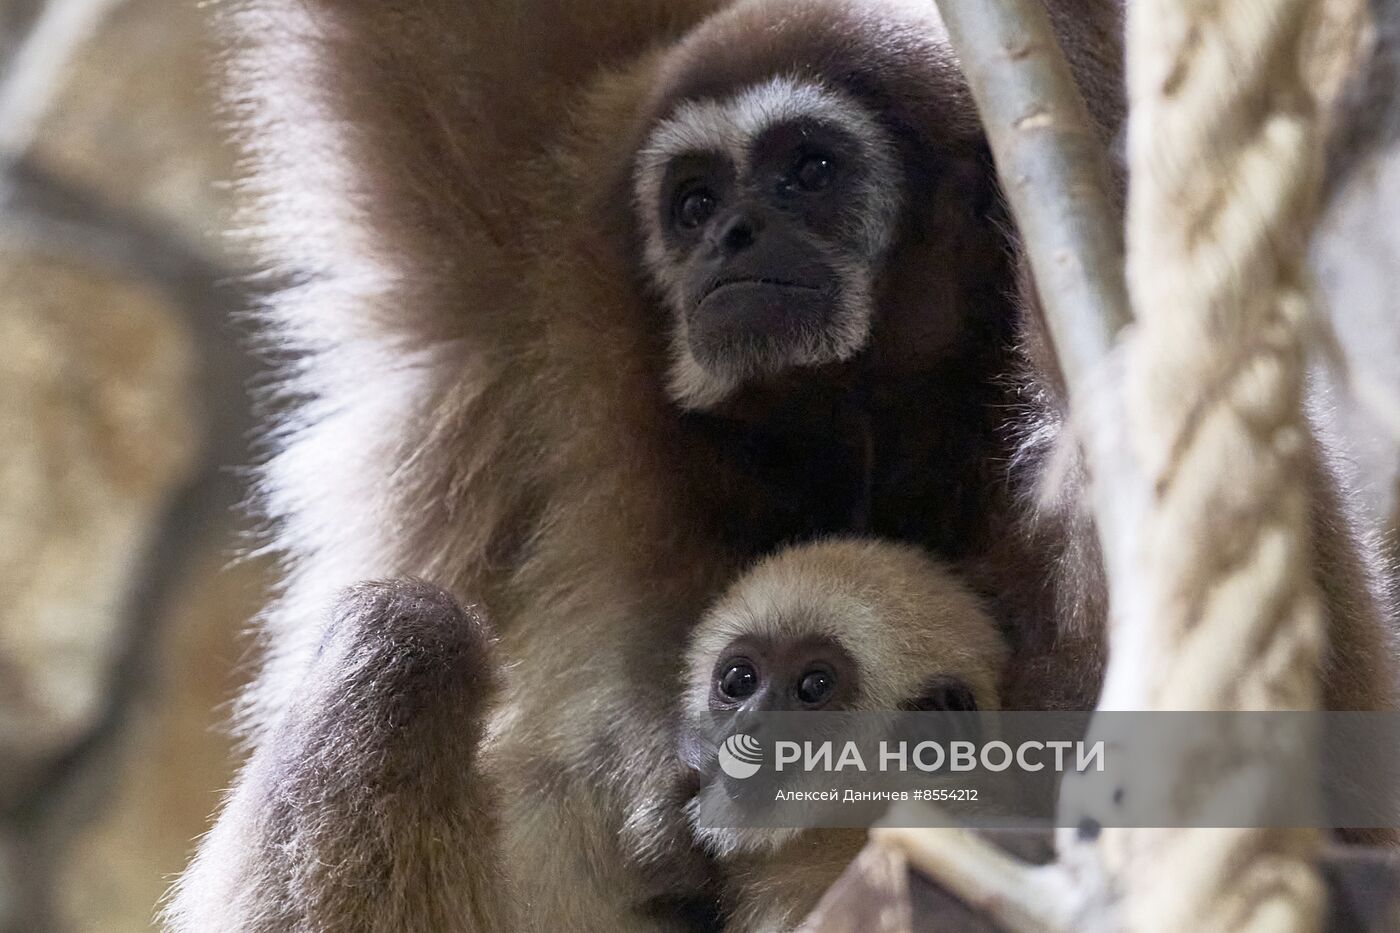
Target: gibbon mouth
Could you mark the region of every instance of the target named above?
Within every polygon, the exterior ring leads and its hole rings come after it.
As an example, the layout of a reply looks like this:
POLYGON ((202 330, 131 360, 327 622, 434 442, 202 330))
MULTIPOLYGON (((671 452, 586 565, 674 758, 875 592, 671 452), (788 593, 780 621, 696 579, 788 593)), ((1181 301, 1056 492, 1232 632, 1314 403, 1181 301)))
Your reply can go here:
POLYGON ((836 306, 830 288, 791 279, 754 276, 723 278, 710 288, 688 315, 688 338, 696 360, 711 361, 721 367, 738 365, 755 352, 766 358, 790 358, 825 330, 836 306))
POLYGON ((696 304, 702 304, 717 294, 733 288, 771 288, 783 290, 822 291, 820 287, 796 281, 762 277, 722 279, 710 286, 696 304))

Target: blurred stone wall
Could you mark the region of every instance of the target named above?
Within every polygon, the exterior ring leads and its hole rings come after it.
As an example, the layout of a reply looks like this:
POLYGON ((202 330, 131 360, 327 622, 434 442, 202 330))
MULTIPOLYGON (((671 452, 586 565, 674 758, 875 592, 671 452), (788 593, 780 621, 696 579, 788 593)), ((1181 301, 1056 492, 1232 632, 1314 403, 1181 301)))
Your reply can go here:
POLYGON ((243 446, 250 424, 244 386, 251 370, 232 322, 250 299, 237 284, 247 275, 223 237, 232 160, 216 121, 209 69, 214 60, 203 5, 190 0, 0 0, 0 595, 0 893, 0 932, 150 930, 158 898, 183 863, 228 780, 234 756, 222 723, 246 647, 240 635, 263 598, 266 567, 235 559, 239 474, 227 468, 249 461, 243 446))

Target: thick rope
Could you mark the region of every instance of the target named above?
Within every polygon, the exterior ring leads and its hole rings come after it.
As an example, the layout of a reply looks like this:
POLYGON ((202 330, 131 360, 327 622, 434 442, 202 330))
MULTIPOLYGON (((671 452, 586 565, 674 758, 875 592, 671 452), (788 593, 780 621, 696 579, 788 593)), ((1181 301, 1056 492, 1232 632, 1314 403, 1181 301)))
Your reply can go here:
MULTIPOLYGON (((1315 218, 1323 135, 1308 75, 1312 14, 1336 16, 1341 0, 1135 0, 1129 7, 1130 173, 1128 279, 1137 325, 1127 356, 1128 438, 1134 456, 1116 477, 1135 511, 1124 574, 1115 579, 1111 665, 1101 708, 1124 710, 1310 710, 1319 706, 1323 619, 1311 565, 1308 521, 1311 441, 1302 408, 1309 315, 1303 251, 1315 218)), ((877 838, 907 850, 926 871, 1016 931, 1314 931, 1324 922, 1325 892, 1315 864, 1323 839, 1314 829, 1105 829, 1095 834, 1063 833, 1060 861, 1039 870, 1008 861, 970 834, 884 831, 877 838)), ((1303 735, 1246 730, 1229 744, 1205 735, 1178 760, 1156 806, 1187 826, 1215 792, 1265 812, 1284 780, 1297 780, 1316 752, 1303 735)))
MULTIPOLYGON (((1315 0, 1136 0, 1129 8, 1130 181, 1127 276, 1138 324, 1127 364, 1130 438, 1149 491, 1129 612, 1119 623, 1138 627, 1131 642, 1144 653, 1130 662, 1137 666, 1140 708, 1162 710, 1316 710, 1324 623, 1309 554, 1309 431, 1302 408, 1309 310, 1304 255, 1321 174, 1322 129, 1303 67, 1315 0)), ((1119 878, 1123 927, 1136 931, 1316 930, 1321 927, 1326 897, 1314 860, 1322 841, 1318 831, 1265 829, 1105 830, 1102 851, 1119 878)), ((1307 763, 1310 750, 1297 737, 1249 735, 1203 765, 1189 757, 1179 763, 1178 790, 1235 787, 1263 805, 1281 778, 1307 763)))

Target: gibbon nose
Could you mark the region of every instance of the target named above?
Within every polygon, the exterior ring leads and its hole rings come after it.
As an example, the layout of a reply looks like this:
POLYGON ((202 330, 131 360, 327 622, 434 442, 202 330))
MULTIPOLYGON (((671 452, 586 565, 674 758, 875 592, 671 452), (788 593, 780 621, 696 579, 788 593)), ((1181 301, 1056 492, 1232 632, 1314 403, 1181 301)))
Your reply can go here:
POLYGON ((722 253, 727 256, 733 256, 749 248, 755 243, 762 228, 761 220, 746 211, 739 211, 727 219, 721 228, 718 238, 722 253))

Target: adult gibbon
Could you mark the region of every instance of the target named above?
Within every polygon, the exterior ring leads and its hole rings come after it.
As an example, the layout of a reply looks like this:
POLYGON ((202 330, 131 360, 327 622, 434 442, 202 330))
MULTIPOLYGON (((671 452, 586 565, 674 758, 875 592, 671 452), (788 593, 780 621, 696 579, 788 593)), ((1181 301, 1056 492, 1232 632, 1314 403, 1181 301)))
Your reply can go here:
MULTIPOLYGON (((951 562, 986 598, 1011 647, 1001 700, 1008 707, 1089 707, 1102 670, 1104 588, 1090 528, 1070 488, 1053 508, 1035 506, 1044 452, 1060 431, 1061 394, 1032 303, 1018 286, 1014 246, 974 111, 931 3, 893 0, 602 0, 237 0, 229 10, 234 86, 269 265, 297 281, 268 308, 268 337, 286 357, 286 411, 262 485, 273 544, 285 558, 284 592, 265 618, 265 662, 241 709, 253 753, 166 913, 172 930, 679 929, 713 922, 711 867, 688 831, 675 748, 680 649, 704 609, 744 566, 789 542, 849 531, 917 544, 951 562), (486 627, 454 602, 479 603, 494 624, 500 688, 486 689, 486 627), (415 578, 435 583, 379 584, 337 596, 360 581, 415 578)), ((1345 709, 1380 706, 1390 679, 1361 566, 1319 471, 1318 567, 1333 615, 1328 701, 1345 709)), ((1118 8, 1109 0, 1055 0, 1050 5, 1092 108, 1110 135, 1119 116, 1118 8)))

